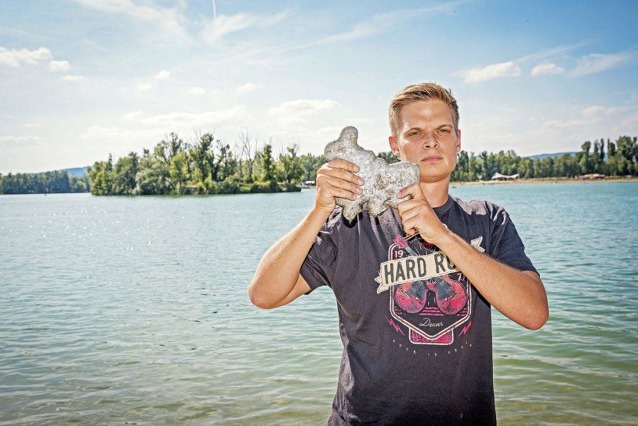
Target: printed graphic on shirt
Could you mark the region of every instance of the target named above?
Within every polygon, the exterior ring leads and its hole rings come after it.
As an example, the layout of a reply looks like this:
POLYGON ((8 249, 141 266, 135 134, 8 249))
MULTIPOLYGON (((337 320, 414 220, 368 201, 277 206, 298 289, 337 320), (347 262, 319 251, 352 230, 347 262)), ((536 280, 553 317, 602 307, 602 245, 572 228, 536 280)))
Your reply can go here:
MULTIPOLYGON (((437 345, 451 345, 454 340, 454 331, 461 327, 459 335, 465 333, 471 325, 472 303, 472 293, 469 283, 462 273, 457 270, 449 259, 434 246, 425 243, 418 239, 407 241, 402 236, 396 236, 388 252, 388 261, 380 264, 380 274, 376 280, 379 284, 377 293, 388 292, 390 313, 394 320, 408 329, 410 342, 414 344, 437 345)), ((480 250, 481 237, 472 241, 472 245, 480 250)))

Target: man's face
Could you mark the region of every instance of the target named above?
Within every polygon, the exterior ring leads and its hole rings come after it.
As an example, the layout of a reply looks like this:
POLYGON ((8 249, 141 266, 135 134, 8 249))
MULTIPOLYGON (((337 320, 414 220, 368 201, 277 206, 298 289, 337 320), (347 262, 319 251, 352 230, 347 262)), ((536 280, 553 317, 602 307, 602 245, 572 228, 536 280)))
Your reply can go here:
POLYGON ((402 108, 401 119, 402 124, 396 137, 390 136, 389 140, 392 151, 402 159, 419 165, 421 169, 421 182, 435 182, 448 179, 455 167, 457 155, 461 148, 461 132, 455 130, 452 111, 448 105, 439 100, 416 101, 402 108))

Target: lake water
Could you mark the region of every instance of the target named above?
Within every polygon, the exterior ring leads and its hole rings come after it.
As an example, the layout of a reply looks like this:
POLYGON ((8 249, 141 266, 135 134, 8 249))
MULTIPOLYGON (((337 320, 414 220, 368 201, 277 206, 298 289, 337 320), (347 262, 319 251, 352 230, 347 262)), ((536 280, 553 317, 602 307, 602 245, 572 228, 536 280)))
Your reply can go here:
MULTIPOLYGON (((167 198, 94 197, 87 194, 0 196, 0 425, 28 424, 324 424, 328 416, 336 384, 341 351, 334 298, 328 289, 321 289, 280 309, 266 312, 250 306, 245 289, 263 252, 303 217, 314 199, 313 190, 289 194, 167 198)), ((501 424, 638 424, 638 219, 638 183, 593 183, 589 184, 556 184, 459 186, 450 192, 463 199, 486 198, 504 206, 510 213, 547 288, 551 312, 549 321, 541 331, 530 332, 496 314, 494 320, 495 382, 498 418, 501 424)))

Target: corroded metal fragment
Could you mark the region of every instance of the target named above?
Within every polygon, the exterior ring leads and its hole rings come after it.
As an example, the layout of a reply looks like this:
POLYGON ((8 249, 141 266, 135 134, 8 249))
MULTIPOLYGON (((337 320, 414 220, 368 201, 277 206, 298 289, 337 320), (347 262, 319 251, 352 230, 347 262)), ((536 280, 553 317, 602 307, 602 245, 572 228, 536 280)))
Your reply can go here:
POLYGON ((407 162, 401 162, 389 165, 383 159, 376 156, 372 151, 364 149, 357 144, 358 132, 355 127, 346 127, 342 131, 338 139, 330 143, 325 147, 324 154, 328 161, 338 158, 346 160, 358 165, 360 169, 359 175, 364 179, 363 193, 359 195, 355 201, 336 197, 336 204, 342 207, 343 216, 348 220, 352 220, 365 206, 373 216, 379 216, 389 207, 396 207, 399 202, 405 200, 396 198, 397 193, 403 188, 419 181, 420 169, 418 165, 407 162))

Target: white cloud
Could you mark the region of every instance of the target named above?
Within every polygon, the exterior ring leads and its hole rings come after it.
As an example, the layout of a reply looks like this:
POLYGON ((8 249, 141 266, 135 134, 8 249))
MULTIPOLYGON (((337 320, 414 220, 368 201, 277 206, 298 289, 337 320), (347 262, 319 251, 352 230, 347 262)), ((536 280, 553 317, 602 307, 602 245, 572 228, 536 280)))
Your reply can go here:
POLYGON ((383 32, 393 25, 396 20, 393 16, 395 14, 380 14, 372 17, 368 20, 361 22, 355 24, 350 31, 326 37, 318 43, 324 43, 345 42, 363 38, 370 37, 383 32))
POLYGON ((236 88, 237 93, 247 93, 258 89, 262 86, 261 85, 249 82, 249 83, 244 84, 236 88))
POLYGON ((588 118, 592 118, 597 117, 605 113, 607 111, 604 107, 596 105, 594 105, 583 108, 582 113, 583 117, 588 118))
POLYGON ((168 70, 163 70, 156 73, 155 75, 149 76, 139 79, 136 87, 138 91, 143 91, 141 92, 150 91, 154 88, 154 81, 166 80, 170 78, 171 74, 168 70))
POLYGON ((374 119, 367 117, 351 117, 346 120, 346 122, 351 123, 354 125, 356 124, 360 125, 365 124, 369 124, 374 123, 374 119))
POLYGON ((636 105, 615 106, 605 107, 598 105, 590 105, 574 111, 563 113, 565 118, 546 121, 543 126, 543 130, 552 132, 556 129, 569 130, 582 133, 585 139, 600 135, 609 135, 610 130, 616 132, 632 134, 636 130, 631 124, 631 117, 636 114, 636 105), (590 136, 585 136, 586 132, 590 136))
POLYGON ((315 113, 320 111, 331 110, 341 105, 333 100, 312 100, 299 99, 291 101, 287 101, 276 107, 269 108, 270 113, 276 116, 283 116, 292 114, 299 115, 306 115, 315 113))
POLYGON ((239 124, 245 115, 245 106, 239 105, 226 110, 206 111, 197 113, 181 112, 162 114, 146 117, 140 117, 139 122, 142 124, 158 128, 170 129, 170 131, 179 131, 203 128, 210 128, 230 124, 239 124))
POLYGON ((235 130, 245 125, 246 113, 246 107, 239 105, 223 110, 212 110, 197 112, 175 112, 160 114, 146 114, 141 110, 133 110, 121 116, 121 121, 106 120, 102 123, 97 123, 88 127, 79 139, 83 141, 90 141, 90 143, 78 143, 78 149, 86 149, 89 160, 104 159, 109 152, 116 158, 132 151, 138 152, 143 148, 150 148, 171 132, 175 132, 182 137, 195 134, 200 131, 214 131, 216 135, 219 129, 231 130, 227 134, 234 134, 235 130))
POLYGON ((215 20, 205 26, 203 34, 204 39, 212 43, 224 35, 243 30, 244 29, 256 25, 258 21, 257 17, 253 17, 243 13, 239 13, 231 16, 221 15, 217 16, 215 20))
POLYGON ((555 75, 562 74, 566 71, 563 68, 554 63, 548 62, 544 62, 537 65, 531 70, 530 76, 535 77, 545 75, 555 75))
POLYGON ((42 137, 32 136, 0 136, 0 145, 18 145, 22 146, 31 145, 37 145, 42 141, 42 137))
POLYGON ((24 49, 16 50, 14 49, 10 50, 4 47, 0 46, 0 64, 7 65, 13 67, 19 67, 22 63, 32 65, 36 64, 41 60, 48 59, 52 57, 50 50, 43 47, 33 50, 24 49))
POLYGON ((498 63, 489 65, 483 68, 477 68, 467 71, 464 75, 466 83, 477 83, 487 81, 498 78, 507 77, 515 77, 521 75, 521 69, 516 63, 512 61, 498 63))
POLYGON ((134 120, 139 118, 143 116, 143 111, 138 111, 133 111, 125 115, 124 115, 123 119, 127 121, 130 120, 134 120))
POLYGON ((55 61, 55 60, 49 62, 49 70, 53 72, 64 72, 69 70, 70 68, 70 64, 69 62, 65 60, 61 61, 55 61))
POLYGON ((159 72, 153 77, 157 80, 163 80, 167 79, 171 76, 170 72, 166 70, 163 70, 159 72))
POLYGON ((120 127, 110 126, 92 125, 87 129, 87 133, 83 137, 87 139, 94 140, 126 140, 135 139, 135 136, 139 136, 139 132, 120 127))
POLYGON ((141 1, 123 0, 71 0, 77 3, 91 9, 97 10, 104 13, 126 16, 132 19, 151 24, 158 27, 164 31, 180 37, 187 38, 187 34, 182 23, 185 19, 177 8, 163 8, 144 1, 144 5, 137 5, 141 1))
POLYGON ((105 159, 109 153, 116 159, 130 152, 139 152, 141 148, 150 148, 159 140, 158 137, 159 132, 154 129, 129 128, 122 126, 107 125, 93 125, 87 128, 85 134, 80 137, 80 139, 89 143, 78 143, 75 149, 77 154, 77 150, 84 151, 84 153, 89 155, 87 163, 91 164, 94 161, 100 161, 105 159))
POLYGON ((80 75, 64 75, 66 76, 62 77, 62 80, 67 81, 69 81, 73 83, 77 83, 81 81, 85 81, 86 79, 87 78, 80 75))
POLYGON ((287 131, 299 130, 303 128, 307 128, 310 116, 316 121, 320 121, 319 116, 326 118, 325 113, 333 112, 342 105, 337 102, 329 99, 323 100, 319 100, 297 99, 298 100, 288 101, 283 103, 278 106, 270 108, 268 111, 277 121, 282 129, 287 129, 287 131))
POLYGON ((189 92, 190 93, 194 95, 201 95, 205 93, 206 91, 204 88, 200 87, 194 87, 190 89, 189 92))
POLYGON ((591 54, 580 59, 574 69, 569 74, 573 76, 582 76, 602 72, 619 66, 635 58, 637 54, 629 52, 619 52, 621 53, 609 54, 591 54))
POLYGON ((586 45, 583 43, 575 43, 577 44, 564 45, 560 45, 535 52, 524 56, 516 60, 517 63, 522 63, 530 61, 547 61, 549 57, 561 56, 575 49, 581 48, 586 45))
POLYGON ((251 15, 243 12, 232 15, 219 15, 213 20, 204 23, 202 34, 203 39, 209 43, 213 43, 222 37, 229 34, 254 27, 267 27, 275 25, 284 20, 291 14, 291 11, 284 11, 279 13, 267 16, 251 15))
POLYGON ((502 77, 516 77, 522 74, 520 65, 534 61, 534 62, 543 61, 532 69, 530 74, 534 77, 546 74, 560 74, 566 72, 563 68, 549 61, 547 58, 562 54, 575 49, 581 46, 579 43, 572 45, 562 45, 542 50, 505 62, 493 64, 487 66, 483 68, 476 68, 459 74, 465 77, 465 83, 476 83, 502 77))
POLYGON ((364 21, 356 23, 351 30, 346 32, 327 37, 319 41, 319 44, 349 41, 373 36, 384 32, 391 28, 395 27, 408 19, 415 19, 424 15, 431 15, 451 13, 464 1, 457 2, 443 3, 417 8, 396 10, 392 12, 376 14, 364 21))
POLYGON ((75 82, 81 82, 86 80, 86 78, 82 76, 78 75, 65 75, 63 78, 64 81, 75 82))
POLYGON ((546 121, 543 125, 543 130, 548 131, 554 129, 582 129, 587 127, 591 125, 592 121, 588 119, 584 118, 575 118, 573 119, 552 120, 546 121))
POLYGON ((638 108, 634 108, 634 110, 629 113, 623 118, 618 126, 615 126, 611 129, 617 134, 624 134, 635 135, 638 131, 638 108))

